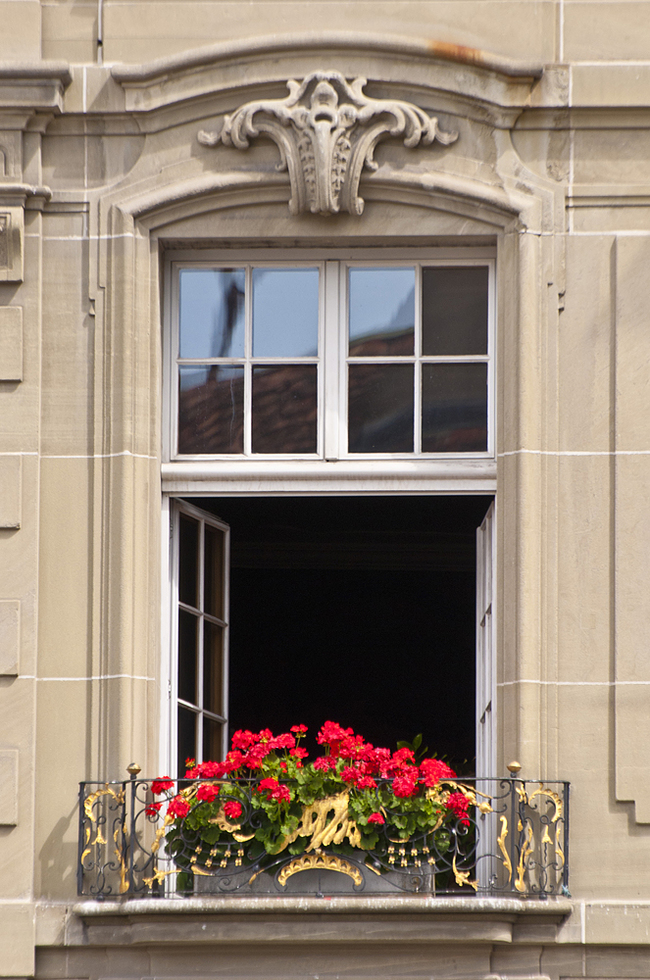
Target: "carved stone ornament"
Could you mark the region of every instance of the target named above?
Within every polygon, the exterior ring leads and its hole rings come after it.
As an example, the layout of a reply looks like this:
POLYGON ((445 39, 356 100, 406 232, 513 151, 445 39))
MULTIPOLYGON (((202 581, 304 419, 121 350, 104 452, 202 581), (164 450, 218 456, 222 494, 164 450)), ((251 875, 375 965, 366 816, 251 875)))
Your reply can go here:
POLYGON ((362 92, 367 80, 359 77, 349 84, 340 73, 319 71, 309 74, 300 84, 293 79, 286 82, 290 93, 285 99, 250 102, 242 106, 231 116, 226 116, 220 133, 198 132, 198 140, 202 145, 213 146, 220 142, 241 149, 249 148, 250 139, 266 134, 278 145, 281 159, 277 170, 288 170, 292 192, 288 207, 293 215, 303 212, 330 214, 346 211, 354 215, 362 215, 365 201, 357 195, 363 168, 378 169, 373 157, 377 142, 386 137, 403 137, 404 145, 409 148, 438 141, 446 146, 459 138, 456 132, 446 133, 439 128, 437 118, 429 116, 415 105, 401 101, 371 99, 362 92))

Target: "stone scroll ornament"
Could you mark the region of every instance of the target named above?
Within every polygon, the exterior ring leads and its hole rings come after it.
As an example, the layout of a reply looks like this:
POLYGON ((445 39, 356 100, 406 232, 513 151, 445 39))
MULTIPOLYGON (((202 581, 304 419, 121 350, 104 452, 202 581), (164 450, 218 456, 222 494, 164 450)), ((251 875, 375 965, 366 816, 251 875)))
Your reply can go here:
POLYGON ((445 145, 453 143, 458 137, 458 133, 441 131, 436 117, 430 117, 415 105, 402 101, 373 99, 362 93, 367 80, 360 77, 349 83, 337 71, 318 71, 310 74, 300 83, 288 80, 289 95, 284 99, 248 102, 226 119, 219 133, 200 131, 197 136, 200 143, 209 147, 220 143, 240 149, 248 148, 252 139, 264 134, 277 143, 281 158, 277 170, 288 170, 291 185, 290 212, 296 214, 307 211, 317 214, 334 214, 344 210, 357 216, 363 213, 364 201, 357 193, 364 166, 373 171, 378 167, 373 156, 377 142, 388 137, 402 137, 407 148, 431 144, 436 140, 445 145))

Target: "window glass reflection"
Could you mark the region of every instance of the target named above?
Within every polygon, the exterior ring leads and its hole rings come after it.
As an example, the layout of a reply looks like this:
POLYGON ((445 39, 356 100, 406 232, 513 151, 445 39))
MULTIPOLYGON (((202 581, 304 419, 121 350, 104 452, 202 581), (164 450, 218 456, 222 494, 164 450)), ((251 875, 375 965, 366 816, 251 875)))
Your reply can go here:
POLYGON ((213 365, 180 366, 178 453, 194 454, 241 453, 243 449, 244 368, 213 365))
POLYGON ((317 268, 285 269, 255 268, 252 273, 253 293, 253 357, 293 357, 316 356, 318 351, 319 285, 319 272, 317 268))
POLYGON ((415 297, 415 269, 411 268, 357 268, 349 270, 349 356, 395 356, 412 355, 414 351, 415 297))
POLYGON ((488 327, 488 267, 472 267, 431 267, 422 269, 422 312, 423 354, 428 355, 462 355, 487 353, 488 327))
POLYGON ((424 452, 478 452, 487 450, 487 365, 483 363, 463 364, 425 364, 422 368, 422 448, 424 452))
POLYGON ((412 364, 374 364, 353 364, 349 365, 348 414, 349 438, 349 451, 354 453, 375 452, 413 452, 414 395, 413 386, 414 370, 412 364))
POLYGON ((245 279, 244 269, 181 269, 180 274, 180 297, 179 352, 182 358, 240 357, 244 355, 245 316, 244 311, 245 279))
POLYGON ((254 453, 315 453, 317 449, 317 369, 315 365, 289 365, 254 367, 252 390, 252 449, 254 453))

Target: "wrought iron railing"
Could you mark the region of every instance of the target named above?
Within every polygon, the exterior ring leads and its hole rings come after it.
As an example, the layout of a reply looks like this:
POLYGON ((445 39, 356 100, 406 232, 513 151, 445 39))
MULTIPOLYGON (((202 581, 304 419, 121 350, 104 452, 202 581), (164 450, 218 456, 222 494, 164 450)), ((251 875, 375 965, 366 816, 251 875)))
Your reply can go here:
MULTIPOLYGON (((270 857, 250 834, 211 846, 183 826, 171 839, 168 835, 174 824, 165 822, 165 804, 151 790, 152 781, 135 776, 125 781, 80 783, 78 894, 100 899, 187 893, 320 894, 399 892, 455 896, 481 895, 544 898, 554 895, 568 895, 569 853, 569 784, 509 777, 497 779, 462 779, 463 787, 476 797, 465 818, 451 822, 443 835, 413 835, 407 840, 391 839, 384 831, 375 850, 365 851, 342 844, 309 848, 307 841, 302 856, 284 852, 270 857)), ((238 798, 253 793, 253 781, 238 780, 238 798)), ((177 780, 174 785, 181 791, 191 781, 177 780)))

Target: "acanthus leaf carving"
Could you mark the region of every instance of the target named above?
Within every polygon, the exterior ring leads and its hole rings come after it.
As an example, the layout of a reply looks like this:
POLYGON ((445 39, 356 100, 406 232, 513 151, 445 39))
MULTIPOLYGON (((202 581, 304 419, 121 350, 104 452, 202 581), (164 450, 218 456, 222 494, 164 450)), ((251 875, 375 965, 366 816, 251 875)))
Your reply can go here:
POLYGON ((307 211, 318 214, 334 214, 344 210, 356 216, 363 214, 364 202, 358 193, 362 169, 377 170, 373 152, 381 138, 402 137, 406 148, 432 144, 435 140, 446 146, 458 139, 458 133, 441 131, 436 117, 431 117, 419 107, 403 101, 373 99, 364 94, 366 79, 359 77, 349 83, 338 71, 318 71, 310 73, 301 83, 288 80, 289 95, 285 99, 255 101, 244 104, 232 116, 226 116, 220 133, 199 131, 198 139, 201 144, 212 147, 220 143, 242 150, 248 148, 251 140, 265 134, 276 143, 281 155, 277 169, 288 171, 291 185, 290 212, 296 214, 307 211))

